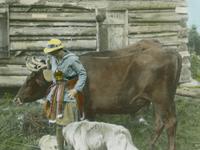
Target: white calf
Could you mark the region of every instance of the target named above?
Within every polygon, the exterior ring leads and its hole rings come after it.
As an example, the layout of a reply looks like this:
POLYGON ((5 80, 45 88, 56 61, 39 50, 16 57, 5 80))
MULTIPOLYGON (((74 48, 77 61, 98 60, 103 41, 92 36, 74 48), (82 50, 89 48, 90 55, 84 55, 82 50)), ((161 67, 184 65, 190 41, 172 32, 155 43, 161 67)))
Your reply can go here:
POLYGON ((132 139, 130 133, 127 129, 122 126, 111 124, 99 122, 97 122, 81 121, 79 122, 70 123, 70 124, 63 128, 63 134, 65 139, 67 143, 68 144, 74 148, 74 150, 138 150, 133 144, 132 139))
POLYGON ((58 150, 56 137, 54 136, 46 135, 42 137, 39 141, 39 146, 41 150, 58 150))

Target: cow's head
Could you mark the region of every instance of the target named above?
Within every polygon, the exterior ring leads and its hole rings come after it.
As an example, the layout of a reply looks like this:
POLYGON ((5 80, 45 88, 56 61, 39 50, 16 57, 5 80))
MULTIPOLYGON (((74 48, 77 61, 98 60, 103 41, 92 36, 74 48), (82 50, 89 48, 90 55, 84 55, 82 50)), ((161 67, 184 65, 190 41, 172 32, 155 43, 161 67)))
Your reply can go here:
POLYGON ((22 104, 28 102, 32 102, 45 96, 48 88, 49 87, 51 83, 46 81, 44 78, 43 73, 44 67, 45 69, 47 65, 46 65, 45 61, 31 57, 33 58, 27 58, 26 65, 27 68, 32 71, 30 75, 29 75, 24 83, 19 90, 13 101, 18 104, 22 104))

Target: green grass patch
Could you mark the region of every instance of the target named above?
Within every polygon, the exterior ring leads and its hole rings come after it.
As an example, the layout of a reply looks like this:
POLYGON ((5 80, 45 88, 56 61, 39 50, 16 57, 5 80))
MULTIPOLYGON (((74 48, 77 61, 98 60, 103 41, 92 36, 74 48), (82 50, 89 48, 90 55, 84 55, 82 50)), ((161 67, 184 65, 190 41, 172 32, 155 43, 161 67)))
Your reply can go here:
MULTIPOLYGON (((13 95, 5 94, 3 98, 0 99, 0 150, 34 150, 38 149, 38 139, 46 134, 55 134, 55 128, 48 125, 47 120, 42 117, 42 108, 38 104, 34 103, 27 104, 20 107, 15 106, 11 101, 13 95)), ((177 150, 196 150, 200 149, 200 100, 194 100, 190 98, 176 97, 177 119, 178 119, 177 134, 176 141, 177 139, 177 150)), ((97 120, 115 124, 122 125, 129 129, 132 135, 135 145, 141 150, 148 150, 152 134, 154 130, 154 118, 152 106, 145 111, 143 117, 148 121, 148 126, 138 122, 136 114, 135 117, 128 115, 105 115, 97 116, 97 120)), ((166 131, 164 131, 156 145, 156 150, 163 150, 167 149, 167 140, 166 131)))
POLYGON ((34 150, 39 149, 38 144, 38 138, 46 134, 52 134, 54 128, 48 126, 47 121, 46 119, 42 117, 42 107, 35 103, 26 104, 22 106, 16 106, 16 105, 12 103, 13 95, 7 93, 6 92, 2 98, 1 96, 0 103, 0 150, 34 150))
POLYGON ((200 81, 200 56, 199 55, 191 54, 190 60, 191 62, 191 67, 192 77, 198 81, 200 81))
MULTIPOLYGON (((200 100, 194 100, 190 98, 180 97, 177 96, 176 99, 177 118, 178 120, 177 131, 176 142, 177 146, 177 150, 196 150, 200 149, 200 100)), ((143 117, 146 119, 149 125, 145 125, 140 123, 134 118, 128 115, 122 115, 102 116, 98 116, 98 120, 107 122, 111 122, 116 124, 120 124, 128 128, 132 135, 135 145, 141 150, 148 150, 150 141, 153 134, 154 128, 154 116, 152 107, 150 107, 149 111, 146 111, 143 117)), ((167 150, 167 146, 168 144, 166 131, 164 130, 156 144, 155 150, 167 150)))

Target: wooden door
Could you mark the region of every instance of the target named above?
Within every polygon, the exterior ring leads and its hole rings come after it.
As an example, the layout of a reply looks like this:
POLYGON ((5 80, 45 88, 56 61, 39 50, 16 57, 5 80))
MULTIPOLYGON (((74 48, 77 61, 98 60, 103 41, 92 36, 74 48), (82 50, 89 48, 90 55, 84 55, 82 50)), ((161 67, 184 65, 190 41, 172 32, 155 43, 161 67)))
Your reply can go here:
POLYGON ((109 50, 118 49, 124 47, 128 45, 128 11, 106 11, 105 14, 105 19, 104 21, 99 23, 99 46, 101 51, 104 50, 109 50))

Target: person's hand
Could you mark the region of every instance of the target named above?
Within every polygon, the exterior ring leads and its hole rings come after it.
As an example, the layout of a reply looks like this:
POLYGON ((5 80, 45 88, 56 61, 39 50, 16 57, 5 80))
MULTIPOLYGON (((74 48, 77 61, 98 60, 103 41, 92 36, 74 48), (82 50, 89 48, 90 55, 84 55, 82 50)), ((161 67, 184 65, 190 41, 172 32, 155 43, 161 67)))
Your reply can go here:
POLYGON ((71 99, 75 97, 75 95, 79 92, 75 89, 71 89, 73 90, 69 90, 68 93, 69 98, 71 98, 71 99))

